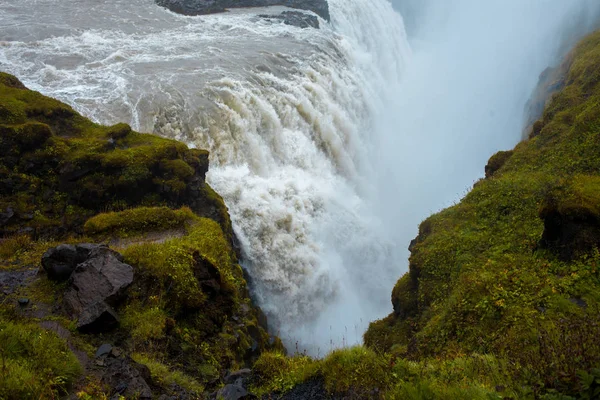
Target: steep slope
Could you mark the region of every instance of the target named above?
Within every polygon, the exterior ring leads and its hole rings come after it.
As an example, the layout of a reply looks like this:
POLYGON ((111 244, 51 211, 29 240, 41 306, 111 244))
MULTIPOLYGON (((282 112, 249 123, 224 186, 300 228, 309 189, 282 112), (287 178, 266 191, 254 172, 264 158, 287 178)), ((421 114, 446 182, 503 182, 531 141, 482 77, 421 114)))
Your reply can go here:
POLYGON ((392 295, 394 314, 373 324, 365 336, 368 347, 410 358, 436 357, 449 358, 472 353, 489 353, 508 358, 516 369, 528 372, 531 385, 574 389, 578 370, 588 371, 600 363, 600 348, 596 339, 600 333, 600 273, 598 269, 600 236, 600 156, 600 33, 595 33, 580 43, 569 57, 565 88, 551 99, 541 119, 534 124, 532 137, 509 152, 500 152, 491 158, 486 169, 487 178, 477 183, 469 194, 458 204, 430 217, 421 224, 418 237, 411 244, 410 271, 398 281, 392 295))
POLYGON ((71 107, 26 88, 17 78, 0 72, 0 370, 0 399, 49 398, 77 390, 79 398, 107 398, 119 393, 128 396, 137 391, 140 398, 163 394, 202 399, 208 390, 220 387, 224 371, 249 365, 265 348, 282 348, 278 339, 267 335, 265 317, 251 302, 243 272, 238 264, 228 212, 221 198, 204 180, 208 167, 208 151, 193 149, 175 141, 133 132, 125 123, 109 127, 97 125, 77 114, 71 107), (106 284, 102 274, 111 268, 115 271, 108 281, 120 284, 105 302, 96 300, 106 284), (122 254, 98 245, 62 246, 46 251, 62 243, 89 243, 105 243, 122 254), (107 310, 93 314, 98 304, 107 310), (116 350, 95 352, 110 345, 116 350), (92 314, 92 325, 83 323, 92 314), (91 260, 91 253, 104 257, 91 260))
POLYGON ((459 203, 428 218, 421 224, 418 237, 412 242, 409 273, 400 278, 392 293, 393 313, 380 321, 373 322, 364 337, 366 346, 337 350, 322 360, 314 360, 299 354, 291 358, 275 353, 264 353, 255 364, 254 390, 268 398, 289 398, 480 399, 591 399, 600 396, 600 271, 600 83, 600 31, 581 42, 567 59, 564 88, 549 101, 541 119, 534 124, 531 137, 511 151, 499 152, 490 159, 485 169, 486 174, 459 203))

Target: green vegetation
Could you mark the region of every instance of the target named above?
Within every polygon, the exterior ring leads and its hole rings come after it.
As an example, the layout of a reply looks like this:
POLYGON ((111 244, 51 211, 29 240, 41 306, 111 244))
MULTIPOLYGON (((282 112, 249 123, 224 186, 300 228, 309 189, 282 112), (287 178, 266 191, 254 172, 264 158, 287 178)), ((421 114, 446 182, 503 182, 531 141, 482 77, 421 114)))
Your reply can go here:
POLYGON ((14 77, 0 72, 0 221, 0 269, 18 274, 39 268, 42 255, 49 248, 64 243, 108 242, 115 246, 134 269, 134 281, 115 308, 122 322, 114 331, 97 335, 78 333, 74 323, 59 312, 63 292, 68 283, 57 284, 42 276, 32 276, 30 282, 8 295, 0 294, 0 347, 3 363, 0 367, 0 398, 55 398, 74 387, 77 397, 83 399, 108 398, 111 390, 95 371, 84 370, 76 383, 80 370, 64 340, 36 326, 40 323, 51 323, 66 334, 68 345, 93 357, 96 350, 103 343, 117 344, 124 357, 129 355, 150 369, 156 394, 179 395, 182 390, 192 398, 204 398, 207 392, 218 388, 225 370, 248 366, 264 349, 282 349, 281 341, 270 339, 263 325, 259 324, 259 312, 251 303, 243 274, 233 247, 233 233, 227 209, 222 199, 204 180, 208 167, 208 153, 171 140, 134 132, 125 123, 109 127, 97 125, 79 115, 69 106, 27 89, 14 77), (19 323, 7 322, 5 315, 12 315, 19 323), (28 298, 27 306, 18 305, 19 298, 28 298))
POLYGON ((201 399, 200 394, 204 392, 204 387, 193 378, 179 371, 172 371, 165 365, 143 354, 136 353, 131 356, 137 362, 146 365, 150 370, 153 380, 157 382, 160 385, 164 386, 177 385, 191 392, 196 394, 196 398, 201 399))
MULTIPOLYGON (((140 206, 173 208, 187 205, 202 216, 221 215, 225 207, 218 195, 204 198, 197 193, 210 191, 204 179, 208 166, 208 151, 187 148, 185 144, 151 135, 134 132, 125 124, 106 127, 95 124, 79 115, 69 106, 27 89, 14 77, 3 73, 0 76, 0 203, 0 212, 7 212, 9 216, 0 233, 5 236, 26 229, 32 230, 35 238, 42 237, 57 239, 80 233, 86 220, 100 212, 120 211, 140 206)), ((217 220, 228 233, 230 229, 228 217, 217 220)), ((133 229, 144 229, 140 225, 133 229)), ((96 225, 89 229, 101 228, 96 225)))
POLYGON ((188 207, 184 207, 178 210, 173 210, 167 207, 138 207, 119 212, 112 212, 99 214, 87 220, 84 226, 84 230, 87 235, 94 236, 99 236, 108 235, 123 238, 147 233, 157 231, 164 231, 172 229, 181 229, 185 228, 186 224, 197 218, 193 212, 188 207))
POLYGON ((9 322, 0 318, 0 372, 0 399, 29 399, 52 398, 60 394, 64 394, 81 372, 81 366, 64 341, 52 332, 45 330, 34 324, 18 322, 9 322))

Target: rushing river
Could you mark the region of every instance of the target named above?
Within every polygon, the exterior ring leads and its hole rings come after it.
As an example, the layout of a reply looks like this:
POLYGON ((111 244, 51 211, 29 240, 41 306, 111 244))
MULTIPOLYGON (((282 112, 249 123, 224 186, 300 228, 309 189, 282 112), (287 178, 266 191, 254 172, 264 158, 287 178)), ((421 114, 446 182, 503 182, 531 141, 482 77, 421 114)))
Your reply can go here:
POLYGON ((281 336, 287 346, 322 354, 331 348, 359 342, 368 322, 390 312, 389 295, 396 280, 407 268, 407 246, 421 219, 450 200, 482 174, 485 159, 495 151, 515 144, 519 137, 523 108, 541 70, 556 61, 562 49, 557 35, 567 29, 566 19, 599 6, 587 0, 492 1, 454 0, 448 2, 399 0, 399 5, 408 9, 413 33, 409 43, 402 18, 387 0, 329 0, 332 22, 321 21, 321 29, 302 29, 261 19, 258 14, 280 12, 283 7, 237 10, 224 14, 194 17, 179 16, 159 7, 150 0, 3 0, 0 4, 0 69, 17 75, 28 87, 66 102, 95 121, 108 124, 124 121, 138 130, 171 137, 211 151, 210 184, 224 197, 243 251, 243 263, 252 277, 254 297, 268 316, 272 330, 281 336), (537 21, 526 20, 542 12, 550 19, 518 47, 520 36, 537 21), (542 45, 550 38, 557 43, 542 45))

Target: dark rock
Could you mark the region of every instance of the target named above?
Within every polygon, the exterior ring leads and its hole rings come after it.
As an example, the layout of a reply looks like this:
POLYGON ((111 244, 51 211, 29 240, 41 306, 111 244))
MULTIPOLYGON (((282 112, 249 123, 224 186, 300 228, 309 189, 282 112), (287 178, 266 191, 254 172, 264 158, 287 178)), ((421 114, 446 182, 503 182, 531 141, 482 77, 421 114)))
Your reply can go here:
POLYGON ((133 268, 129 265, 122 262, 122 256, 108 247, 91 245, 82 245, 75 248, 88 254, 88 258, 84 261, 79 263, 71 275, 68 286, 63 299, 63 307, 70 317, 78 319, 78 327, 81 331, 90 332, 104 332, 113 328, 118 322, 118 318, 111 306, 118 304, 125 290, 133 282, 133 268))
POLYGON ((107 355, 111 352, 113 348, 112 345, 108 344, 102 344, 98 349, 95 354, 95 357, 98 358, 102 356, 107 355))
POLYGON ((307 14, 303 12, 297 11, 285 11, 278 15, 270 15, 262 14, 258 17, 271 20, 277 20, 282 22, 287 25, 295 26, 301 28, 310 28, 310 27, 318 29, 320 28, 319 21, 317 17, 313 15, 307 14))
POLYGON ((122 359, 112 358, 106 359, 103 373, 100 381, 111 388, 113 394, 118 394, 127 398, 148 399, 152 399, 152 393, 148 383, 151 381, 149 369, 145 366, 138 363, 127 357, 122 359))
POLYGON ((107 332, 113 329, 118 325, 119 320, 115 311, 104 302, 99 302, 85 308, 79 315, 77 326, 78 330, 84 333, 98 333, 107 332))
POLYGON ((227 384, 217 392, 216 398, 226 400, 238 400, 242 399, 247 398, 248 394, 247 390, 240 385, 234 384, 227 384))
POLYGON ((174 12, 186 15, 200 15, 223 12, 230 8, 262 7, 278 5, 298 9, 311 11, 328 21, 330 20, 329 7, 326 0, 155 0, 156 4, 165 7, 174 12))
POLYGON ((203 291, 211 296, 219 293, 221 289, 220 281, 221 282, 220 272, 217 267, 205 258, 199 254, 194 254, 195 262, 193 270, 195 278, 198 280, 203 291))
POLYGON ((42 266, 47 273, 50 279, 58 281, 67 281, 77 266, 88 258, 91 251, 100 246, 92 244, 82 244, 76 245, 62 244, 58 246, 47 250, 42 257, 42 266))
POLYGON ((582 308, 587 308, 588 305, 586 301, 580 298, 570 298, 569 301, 574 304, 582 308))
POLYGON ((25 306, 29 304, 30 300, 27 298, 20 298, 19 297, 18 302, 20 306, 25 306))
POLYGON ((242 369, 237 371, 231 372, 230 372, 225 376, 224 381, 225 384, 237 384, 241 386, 245 386, 245 381, 249 378, 251 374, 251 370, 247 368, 246 369, 242 369))
POLYGON ((13 209, 11 207, 7 207, 5 211, 4 212, 0 212, 0 226, 2 226, 8 223, 15 214, 13 209))

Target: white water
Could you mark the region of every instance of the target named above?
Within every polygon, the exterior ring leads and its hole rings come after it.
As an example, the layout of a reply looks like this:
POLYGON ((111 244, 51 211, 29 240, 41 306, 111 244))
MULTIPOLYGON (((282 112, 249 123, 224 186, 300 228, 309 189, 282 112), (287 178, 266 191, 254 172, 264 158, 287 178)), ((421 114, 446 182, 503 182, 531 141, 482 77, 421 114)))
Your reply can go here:
POLYGON ((413 2, 417 30, 411 39, 414 55, 410 49, 401 18, 386 0, 330 0, 332 21, 319 30, 273 25, 254 16, 269 10, 240 10, 227 14, 198 17, 180 17, 153 5, 152 0, 11 0, 0 3, 0 69, 14 73, 32 88, 68 102, 84 114, 102 123, 129 122, 137 129, 177 138, 211 151, 210 183, 225 199, 243 249, 245 265, 253 279, 255 296, 269 317, 270 324, 292 351, 296 346, 321 355, 333 347, 359 342, 368 322, 391 311, 389 298, 394 282, 407 269, 406 248, 420 220, 465 189, 482 172, 485 159, 497 149, 511 147, 518 140, 523 106, 540 72, 556 58, 560 45, 545 43, 563 32, 569 11, 598 6, 584 0, 494 1, 457 0, 413 2))

